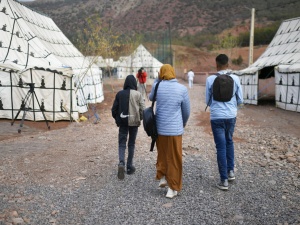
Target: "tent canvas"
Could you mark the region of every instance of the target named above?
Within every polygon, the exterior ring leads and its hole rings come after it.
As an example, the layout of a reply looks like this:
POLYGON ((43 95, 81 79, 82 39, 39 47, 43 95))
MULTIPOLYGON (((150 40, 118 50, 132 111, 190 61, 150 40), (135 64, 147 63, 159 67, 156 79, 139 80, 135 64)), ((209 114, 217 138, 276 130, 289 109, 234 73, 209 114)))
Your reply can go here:
POLYGON ((294 64, 291 66, 281 65, 277 67, 276 68, 275 74, 276 94, 276 105, 280 108, 292 111, 295 111, 300 112, 300 64, 294 64))
POLYGON ((259 94, 258 86, 260 77, 267 78, 271 76, 275 77, 274 81, 268 84, 264 88, 270 85, 275 86, 275 96, 276 106, 283 109, 300 112, 300 84, 300 27, 300 17, 297 18, 289 19, 282 22, 273 39, 264 53, 251 65, 248 68, 238 71, 233 72, 241 77, 240 78, 244 93, 244 102, 251 104, 258 104, 259 94))
MULTIPOLYGON (((43 107, 47 120, 63 120, 72 118, 74 119, 78 118, 78 112, 87 112, 87 103, 97 103, 103 101, 104 98, 102 88, 102 74, 100 69, 96 65, 81 54, 56 25, 51 18, 36 12, 13 0, 2 0, 0 3, 0 110, 0 118, 4 118, 13 119, 21 105, 24 97, 30 88, 25 83, 35 83, 35 92, 40 102, 43 102, 43 107)), ((27 108, 33 109, 26 114, 26 119, 35 120, 44 120, 41 110, 33 100, 28 102, 27 108)), ((23 116, 20 114, 18 120, 23 116)))
POLYGON ((143 67, 147 73, 150 78, 156 78, 158 75, 160 68, 163 64, 156 59, 156 58, 152 56, 150 52, 141 44, 137 48, 130 56, 124 57, 120 57, 118 61, 114 64, 117 69, 117 76, 119 79, 123 79, 127 77, 127 75, 131 74, 135 75, 141 67, 143 67))

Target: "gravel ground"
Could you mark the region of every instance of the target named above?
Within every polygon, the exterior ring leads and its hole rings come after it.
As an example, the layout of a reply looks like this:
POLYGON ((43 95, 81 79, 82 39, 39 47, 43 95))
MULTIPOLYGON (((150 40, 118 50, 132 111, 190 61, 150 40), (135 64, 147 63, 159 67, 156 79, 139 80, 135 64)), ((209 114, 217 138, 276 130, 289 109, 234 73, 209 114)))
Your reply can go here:
MULTIPOLYGON (((236 180, 230 184, 228 191, 221 191, 215 187, 219 177, 217 170, 215 149, 209 125, 209 112, 204 112, 204 86, 195 85, 190 92, 192 111, 183 139, 184 156, 183 181, 183 189, 175 199, 165 199, 167 188, 158 188, 158 183, 155 178, 156 149, 149 153, 150 141, 141 127, 138 134, 136 146, 135 163, 137 170, 134 175, 127 175, 123 181, 117 180, 117 137, 118 131, 108 109, 100 111, 101 123, 95 124, 91 121, 74 123, 63 129, 31 133, 20 137, 0 141, 0 225, 21 224, 88 224, 92 225, 99 224, 279 224, 300 224, 300 114, 288 112, 269 106, 246 106, 239 110, 238 120, 235 134, 236 172, 236 180), (291 126, 290 120, 294 121, 291 126)), ((110 108, 110 103, 104 103, 110 108)))

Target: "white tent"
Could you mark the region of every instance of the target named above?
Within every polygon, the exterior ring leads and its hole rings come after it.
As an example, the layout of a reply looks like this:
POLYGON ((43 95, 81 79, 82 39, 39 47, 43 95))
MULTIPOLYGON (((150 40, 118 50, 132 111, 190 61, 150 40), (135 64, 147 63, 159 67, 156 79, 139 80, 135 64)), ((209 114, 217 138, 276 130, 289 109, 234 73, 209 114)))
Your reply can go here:
POLYGON ((260 93, 258 88, 259 82, 263 79, 271 77, 276 77, 270 82, 265 84, 265 88, 271 85, 275 86, 275 94, 276 106, 283 109, 300 112, 300 17, 283 21, 276 34, 266 50, 253 64, 244 70, 234 71, 240 78, 243 87, 245 103, 253 104, 257 104, 260 97, 260 93))
MULTIPOLYGON (((67 38, 56 25, 51 18, 34 11, 13 0, 1 0, 0 5, 0 118, 13 119, 23 104, 27 104, 25 108, 30 109, 26 115, 26 119, 33 120, 45 120, 41 111, 43 111, 47 120, 63 120, 72 118, 74 119, 78 118, 78 112, 87 112, 87 103, 97 103, 103 101, 102 78, 101 70, 92 62, 81 54, 67 38), (30 89, 27 83, 34 83, 35 87, 35 92, 37 97, 24 102, 24 99, 30 89), (43 107, 38 106, 39 102, 43 107)), ((21 113, 17 119, 22 118, 21 113)))
POLYGON ((127 75, 131 74, 135 75, 141 67, 143 67, 147 73, 147 75, 151 78, 156 78, 160 69, 160 68, 163 64, 156 59, 151 54, 143 45, 139 45, 137 49, 129 56, 125 57, 120 57, 119 60, 114 64, 117 69, 116 73, 118 78, 122 79, 126 78, 127 75))

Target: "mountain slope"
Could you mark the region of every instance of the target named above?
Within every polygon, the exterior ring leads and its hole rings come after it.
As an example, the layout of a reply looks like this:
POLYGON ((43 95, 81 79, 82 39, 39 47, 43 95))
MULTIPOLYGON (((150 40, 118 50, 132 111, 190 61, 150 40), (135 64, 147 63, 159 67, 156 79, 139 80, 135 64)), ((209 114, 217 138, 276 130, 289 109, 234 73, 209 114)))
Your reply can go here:
POLYGON ((57 1, 53 0, 36 0, 35 2, 23 3, 32 8, 50 16, 55 22, 68 36, 72 35, 75 31, 83 28, 83 21, 88 17, 96 14, 102 17, 103 22, 111 25, 115 28, 123 32, 137 32, 162 31, 166 29, 166 21, 170 22, 172 33, 177 33, 181 35, 194 34, 198 32, 202 32, 215 33, 238 24, 248 23, 251 16, 250 8, 256 8, 256 23, 264 23, 267 21, 280 21, 284 19, 299 16, 300 1, 296 0, 286 0, 283 2, 280 0, 268 0, 264 1, 258 0, 246 0, 242 1, 236 0, 219 0, 215 1, 207 0, 122 0, 61 0, 57 1))

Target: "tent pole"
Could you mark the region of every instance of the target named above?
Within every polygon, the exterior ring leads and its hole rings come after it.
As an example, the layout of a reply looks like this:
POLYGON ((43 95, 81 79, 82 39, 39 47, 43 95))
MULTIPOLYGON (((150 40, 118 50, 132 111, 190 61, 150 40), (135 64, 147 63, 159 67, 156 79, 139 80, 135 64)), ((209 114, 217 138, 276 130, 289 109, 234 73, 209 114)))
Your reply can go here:
POLYGON ((13 99, 13 91, 12 76, 12 71, 10 71, 10 76, 11 90, 11 104, 12 108, 11 106, 12 110, 12 120, 14 118, 14 114, 13 99))
POLYGON ((56 85, 55 87, 56 82, 55 84, 56 73, 54 73, 54 83, 53 98, 53 121, 55 124, 55 95, 56 85))
POLYGON ((296 112, 298 112, 298 109, 300 101, 300 73, 298 73, 299 79, 298 88, 299 86, 298 96, 298 100, 296 108, 296 112))
MULTIPOLYGON (((34 95, 32 95, 32 100, 33 112, 32 110, 33 113, 34 121, 36 121, 35 112, 34 98, 34 95)), ((32 74, 32 69, 30 69, 31 83, 33 83, 32 74)))
POLYGON ((70 121, 72 121, 73 106, 73 105, 72 102, 73 104, 72 98, 73 100, 72 91, 72 87, 73 79, 73 75, 71 76, 70 89, 70 93, 71 91, 70 96, 70 121))
POLYGON ((288 85, 288 81, 289 73, 287 73, 286 76, 286 92, 285 105, 285 109, 284 107, 285 111, 287 109, 288 99, 288 90, 289 86, 288 85))

